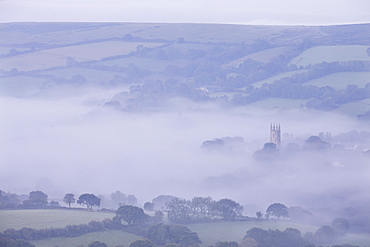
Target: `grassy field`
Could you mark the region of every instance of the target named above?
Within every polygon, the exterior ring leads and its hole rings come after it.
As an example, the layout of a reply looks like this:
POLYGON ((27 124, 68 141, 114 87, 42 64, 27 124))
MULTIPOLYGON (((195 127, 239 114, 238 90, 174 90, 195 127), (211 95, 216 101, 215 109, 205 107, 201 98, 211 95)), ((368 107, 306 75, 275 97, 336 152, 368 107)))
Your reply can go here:
POLYGON ((292 71, 279 74, 268 78, 254 83, 252 84, 250 84, 256 88, 257 88, 261 87, 264 83, 271 84, 276 80, 282 79, 282 78, 286 77, 290 77, 295 74, 298 74, 307 72, 309 70, 298 70, 296 71, 292 71))
POLYGON ((162 43, 134 42, 120 42, 103 42, 80 45, 70 46, 59 48, 44 50, 0 59, 0 68, 6 71, 10 71, 12 68, 16 68, 20 71, 26 71, 39 70, 57 67, 62 67, 66 66, 67 57, 73 57, 76 61, 81 62, 96 60, 99 60, 103 58, 119 55, 125 55, 133 51, 135 51, 137 46, 142 45, 150 48, 162 45, 162 43))
POLYGON ((82 236, 70 238, 55 238, 43 240, 33 241, 29 241, 37 247, 48 247, 52 246, 65 247, 88 246, 92 241, 98 241, 106 243, 109 247, 122 246, 128 247, 130 243, 138 239, 142 239, 142 237, 129 233, 120 231, 110 231, 91 233, 82 235, 82 236))
POLYGON ((274 58, 279 56, 280 55, 284 54, 284 52, 289 48, 285 47, 279 47, 275 48, 264 50, 263 51, 250 54, 238 59, 231 62, 223 66, 223 67, 227 68, 232 67, 237 67, 245 61, 245 60, 250 59, 266 63, 270 61, 274 58))
POLYGON ((41 53, 45 53, 53 55, 60 55, 66 57, 74 57, 77 61, 94 60, 99 60, 102 58, 114 56, 119 55, 125 55, 135 51, 138 46, 142 45, 143 47, 152 48, 157 47, 163 45, 162 43, 135 42, 110 41, 108 42, 103 42, 86 44, 80 45, 70 46, 42 51, 41 53))
MULTIPOLYGON (((66 56, 55 54, 48 53, 44 52, 35 52, 10 57, 4 58, 0 58, 0 68, 6 71, 10 71, 11 69, 16 68, 20 71, 28 71, 44 69, 66 66, 66 56)), ((82 59, 78 61, 88 61, 86 60, 82 59)))
POLYGON ((358 115, 370 110, 370 99, 366 99, 359 101, 355 102, 351 102, 346 104, 341 105, 341 106, 333 111, 334 112, 343 113, 349 116, 355 117, 358 115))
POLYGON ((307 100, 295 99, 291 99, 273 98, 269 98, 267 99, 261 100, 248 105, 248 106, 253 107, 257 107, 259 108, 280 110, 289 109, 296 109, 305 104, 307 100))
POLYGON ((23 97, 27 97, 39 92, 40 88, 46 80, 47 79, 41 78, 32 77, 24 76, 12 76, 14 77, 10 77, 0 78, 0 96, 8 96, 23 97))
MULTIPOLYGON (((23 227, 29 227, 39 229, 53 227, 63 227, 69 224, 78 224, 87 223, 93 220, 100 221, 106 218, 112 218, 114 214, 110 213, 95 212, 91 212, 79 210, 71 210, 63 209, 61 210, 48 210, 0 210, 0 216, 1 222, 0 227, 0 231, 10 228, 19 229, 23 227)), ((194 224, 185 225, 190 229, 198 234, 203 243, 202 246, 206 247, 214 244, 219 241, 233 241, 240 242, 248 230, 254 227, 265 229, 275 229, 284 230, 291 227, 300 230, 302 234, 316 231, 320 226, 305 225, 285 220, 277 221, 272 220, 270 221, 249 221, 221 222, 194 224)), ((54 238, 34 241, 30 241, 37 247, 45 247, 56 246, 63 247, 86 246, 93 241, 99 241, 107 243, 109 247, 114 247, 119 245, 128 246, 132 242, 143 237, 133 234, 115 230, 101 232, 91 233, 77 237, 69 238, 54 238)), ((337 240, 343 243, 357 244, 363 246, 370 242, 370 236, 348 234, 343 239, 337 240)))
POLYGON ((291 60, 290 64, 295 64, 298 66, 306 66, 310 64, 314 65, 323 62, 347 61, 358 60, 370 60, 370 56, 367 55, 366 51, 369 46, 353 45, 339 45, 337 46, 318 46, 310 48, 306 50, 296 57, 291 60))
POLYGON ((117 76, 124 76, 127 74, 123 72, 108 71, 98 70, 85 68, 71 67, 72 68, 65 67, 67 68, 62 68, 45 71, 39 73, 39 74, 46 75, 52 75, 60 77, 64 77, 66 79, 70 79, 75 75, 81 75, 85 77, 88 83, 89 82, 106 82, 116 77, 117 76))
POLYGON ((336 73, 332 74, 313 80, 307 82, 302 85, 312 85, 321 87, 324 86, 330 86, 336 89, 344 89, 348 86, 346 85, 358 85, 359 87, 363 87, 368 83, 370 83, 370 72, 339 72, 341 73, 336 73))
POLYGON ((60 227, 64 227, 67 225, 75 225, 80 224, 87 223, 93 220, 98 221, 108 218, 114 217, 113 213, 94 212, 90 212, 81 210, 70 210, 66 209, 56 210, 41 209, 39 210, 0 210, 0 216, 1 222, 0 227, 0 231, 10 228, 17 229, 24 227, 29 227, 37 229, 48 228, 53 227, 55 228, 60 227))
POLYGON ((162 60, 151 58, 137 57, 131 56, 133 57, 122 58, 118 59, 99 62, 98 65, 115 66, 123 67, 127 67, 128 64, 132 63, 136 65, 141 69, 145 69, 156 72, 163 72, 163 71, 168 65, 185 66, 188 62, 185 60, 178 59, 176 60, 162 60))

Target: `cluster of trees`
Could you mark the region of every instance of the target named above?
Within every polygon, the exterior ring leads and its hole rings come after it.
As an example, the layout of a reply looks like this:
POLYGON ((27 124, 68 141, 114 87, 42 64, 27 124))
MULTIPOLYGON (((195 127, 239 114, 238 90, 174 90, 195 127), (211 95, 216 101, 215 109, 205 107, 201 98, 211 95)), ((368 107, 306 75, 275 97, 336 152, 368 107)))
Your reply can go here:
POLYGON ((27 241, 20 239, 15 240, 13 239, 8 238, 0 237, 0 246, 3 247, 34 247, 36 246, 27 241))
MULTIPOLYGON (((41 191, 33 191, 28 194, 30 195, 19 195, 12 193, 8 193, 0 190, 0 209, 23 208, 56 208, 62 206, 56 201, 48 201, 48 195, 41 191)), ((88 210, 92 210, 93 207, 100 207, 102 199, 95 195, 96 194, 88 193, 81 194, 78 198, 72 193, 68 193, 63 197, 63 201, 70 209, 72 204, 76 203, 80 205, 85 206, 88 210)), ((127 195, 119 191, 115 192, 110 194, 111 201, 107 201, 110 207, 117 207, 123 205, 137 205, 137 198, 133 195, 127 195)))
POLYGON ((336 238, 344 235, 349 231, 350 227, 350 223, 347 219, 343 218, 337 218, 332 221, 332 222, 331 226, 326 225, 321 227, 313 233, 311 232, 306 233, 304 237, 312 243, 317 244, 328 244, 333 243, 336 238))
POLYGON ((52 201, 48 202, 48 195, 41 191, 34 191, 30 192, 28 196, 26 195, 19 195, 11 193, 7 193, 1 190, 0 191, 0 209, 11 208, 43 208, 47 207, 51 208, 60 207, 59 203, 55 201, 52 201))
POLYGON ((242 216, 243 207, 238 203, 230 199, 225 198, 218 201, 213 200, 211 197, 195 197, 191 200, 181 199, 177 197, 166 203, 168 215, 168 217, 172 222, 181 223, 199 222, 213 220, 218 219, 229 220, 233 220, 237 218, 242 216))
POLYGON ((250 246, 267 247, 284 247, 288 246, 301 247, 305 247, 310 245, 310 242, 302 237, 301 233, 298 229, 288 228, 284 231, 276 230, 264 230, 260 228, 252 228, 246 232, 242 244, 248 246, 248 243, 250 246))
MULTIPOLYGON (((320 87, 311 85, 303 85, 307 81, 338 72, 370 71, 370 62, 366 61, 328 62, 306 66, 308 71, 294 74, 294 75, 277 80, 270 84, 265 84, 259 88, 255 88, 249 84, 265 79, 274 75, 278 72, 297 70, 297 66, 287 65, 289 60, 283 56, 273 59, 267 63, 260 62, 249 59, 245 60, 238 68, 231 68, 225 69, 214 61, 205 59, 187 64, 184 68, 180 68, 175 65, 170 65, 166 68, 165 73, 171 76, 180 76, 193 78, 192 83, 186 83, 180 80, 170 78, 164 82, 160 80, 147 80, 139 83, 142 85, 133 86, 125 98, 121 98, 127 105, 134 106, 140 105, 142 107, 152 105, 153 102, 159 102, 167 97, 178 96, 189 98, 197 101, 213 101, 238 105, 248 104, 253 102, 272 97, 292 99, 305 99, 309 100, 304 107, 323 110, 332 110, 345 103, 368 98, 370 94, 370 83, 361 88, 356 85, 348 85, 345 90, 338 90, 329 86, 320 87), (231 99, 217 96, 213 97, 209 96, 208 91, 209 88, 214 88, 210 91, 227 91, 236 93, 231 99), (226 76, 231 73, 234 76, 226 76), (207 90, 200 90, 204 88, 207 90)), ((135 80, 131 79, 125 82, 135 83, 135 80)), ((134 70, 139 74, 142 74, 138 68, 134 70)))
POLYGON ((179 225, 170 225, 161 223, 157 224, 151 226, 147 231, 145 235, 146 238, 151 241, 158 246, 162 246, 170 244, 174 244, 181 247, 192 246, 195 244, 200 244, 202 243, 197 233, 193 232, 185 226, 179 225))
POLYGON ((370 83, 363 88, 360 88, 356 85, 348 85, 345 90, 337 90, 329 86, 319 87, 311 85, 302 85, 306 82, 335 72, 370 71, 370 62, 364 61, 351 61, 349 62, 333 62, 329 63, 325 62, 310 67, 309 71, 302 73, 297 73, 290 77, 286 77, 275 81, 271 84, 265 84, 260 88, 247 88, 248 95, 237 94, 232 98, 231 102, 235 104, 247 104, 270 97, 294 99, 311 99, 304 105, 308 108, 311 108, 323 110, 331 110, 336 108, 340 105, 346 103, 367 98, 370 96, 370 83))

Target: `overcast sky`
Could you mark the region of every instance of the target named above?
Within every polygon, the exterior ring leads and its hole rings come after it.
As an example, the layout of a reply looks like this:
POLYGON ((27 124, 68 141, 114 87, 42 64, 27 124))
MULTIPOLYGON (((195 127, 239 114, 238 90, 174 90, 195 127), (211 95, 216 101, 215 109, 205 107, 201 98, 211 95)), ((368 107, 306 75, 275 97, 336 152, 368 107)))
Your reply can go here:
POLYGON ((321 25, 370 22, 370 0, 252 0, 0 0, 0 22, 39 21, 87 21, 142 22, 164 22, 219 23, 297 25, 321 25))

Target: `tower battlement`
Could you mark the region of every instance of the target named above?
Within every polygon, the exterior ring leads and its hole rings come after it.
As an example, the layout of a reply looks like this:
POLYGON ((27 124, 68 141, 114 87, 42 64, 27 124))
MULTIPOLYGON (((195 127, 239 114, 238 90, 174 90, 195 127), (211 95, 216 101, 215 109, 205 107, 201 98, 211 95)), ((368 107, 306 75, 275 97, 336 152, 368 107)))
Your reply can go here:
POLYGON ((280 124, 276 124, 274 123, 270 125, 270 142, 275 144, 277 149, 280 149, 281 143, 281 129, 280 124))

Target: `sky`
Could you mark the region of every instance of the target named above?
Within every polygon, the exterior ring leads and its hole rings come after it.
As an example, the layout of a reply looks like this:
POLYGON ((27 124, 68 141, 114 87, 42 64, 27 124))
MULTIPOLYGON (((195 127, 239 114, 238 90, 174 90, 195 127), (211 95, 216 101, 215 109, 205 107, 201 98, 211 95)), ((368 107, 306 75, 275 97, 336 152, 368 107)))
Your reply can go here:
POLYGON ((143 22, 192 23, 217 23, 240 24, 285 25, 322 25, 364 23, 370 22, 370 16, 368 12, 370 5, 370 0, 308 0, 304 1, 290 0, 185 0, 85 0, 0 0, 0 22, 22 22, 26 21, 61 22, 143 22))

